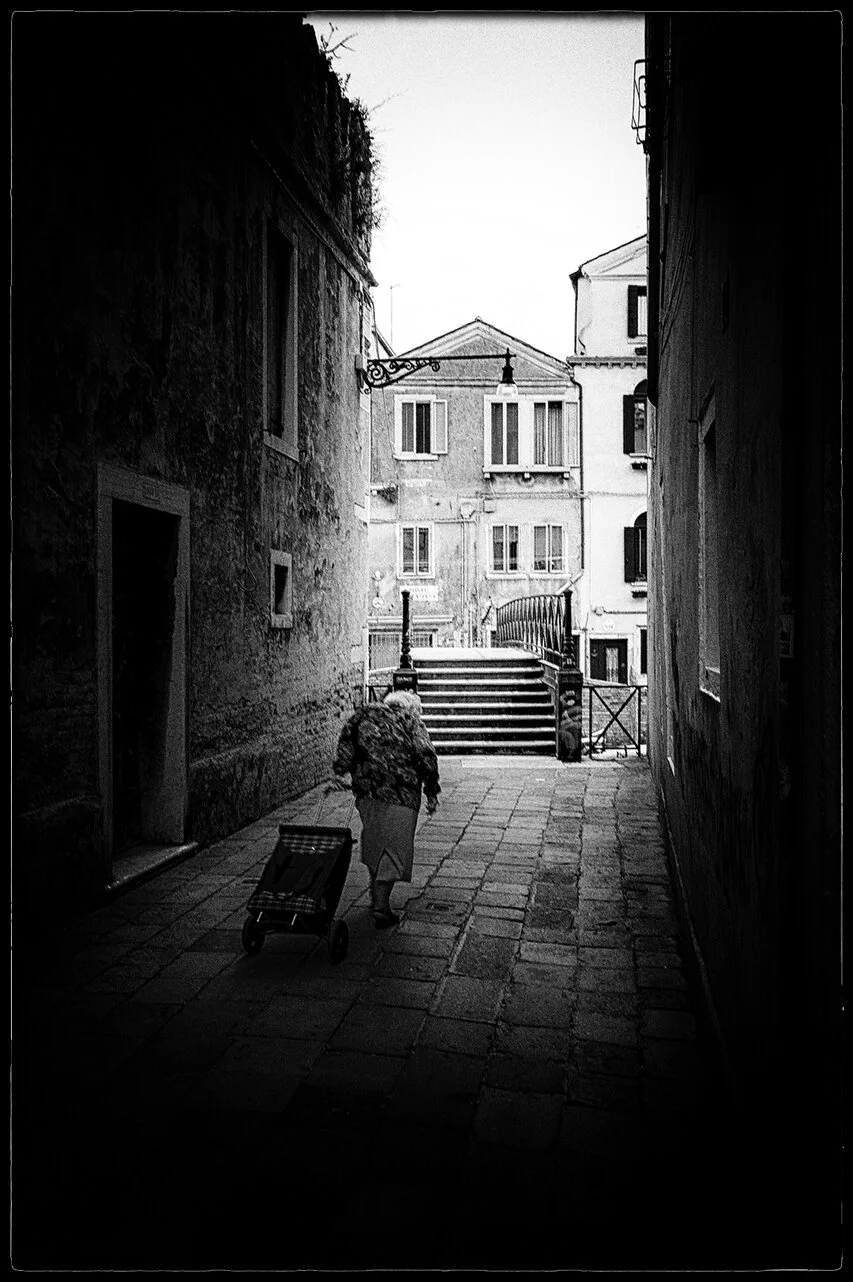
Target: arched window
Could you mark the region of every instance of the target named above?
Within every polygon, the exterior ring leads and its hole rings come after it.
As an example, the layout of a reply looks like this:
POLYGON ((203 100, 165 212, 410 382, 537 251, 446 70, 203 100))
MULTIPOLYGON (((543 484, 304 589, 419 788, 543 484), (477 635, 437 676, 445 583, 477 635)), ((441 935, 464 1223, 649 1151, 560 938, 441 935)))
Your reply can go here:
POLYGON ((647 380, 643 380, 636 385, 632 394, 623 397, 623 452, 632 455, 647 455, 646 406, 647 380))
POLYGON ((637 582, 645 582, 647 578, 647 513, 642 513, 636 520, 633 526, 624 528, 625 581, 630 583, 637 582))

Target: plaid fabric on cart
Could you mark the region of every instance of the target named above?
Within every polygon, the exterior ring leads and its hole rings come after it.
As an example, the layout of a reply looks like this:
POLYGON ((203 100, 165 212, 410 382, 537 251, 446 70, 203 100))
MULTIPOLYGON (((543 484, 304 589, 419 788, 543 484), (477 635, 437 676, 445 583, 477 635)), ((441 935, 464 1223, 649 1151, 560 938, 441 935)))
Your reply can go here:
POLYGON ((307 896, 265 891, 258 890, 252 895, 248 903, 248 910, 253 913, 268 912, 279 914, 303 913, 312 914, 320 911, 320 901, 307 896))
POLYGON ((321 911, 320 896, 339 856, 344 838, 349 835, 347 830, 296 828, 282 827, 275 849, 266 866, 255 891, 250 897, 247 907, 250 913, 266 912, 277 915, 287 915, 296 913, 313 914, 321 911))

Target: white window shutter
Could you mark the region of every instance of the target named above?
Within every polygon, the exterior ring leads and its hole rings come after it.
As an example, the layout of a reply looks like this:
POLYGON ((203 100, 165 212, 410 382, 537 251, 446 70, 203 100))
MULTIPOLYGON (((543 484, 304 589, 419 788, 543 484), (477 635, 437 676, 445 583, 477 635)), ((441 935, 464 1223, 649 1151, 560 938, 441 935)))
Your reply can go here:
POLYGON ((565 407, 566 419, 566 465, 572 467, 580 465, 579 423, 578 403, 574 402, 567 402, 565 407))
POLYGON ((402 451, 402 409, 403 397, 398 395, 394 397, 394 451, 398 456, 402 451))
POLYGON ((432 445, 432 452, 438 454, 446 454, 448 450, 447 400, 435 400, 433 404, 432 445))

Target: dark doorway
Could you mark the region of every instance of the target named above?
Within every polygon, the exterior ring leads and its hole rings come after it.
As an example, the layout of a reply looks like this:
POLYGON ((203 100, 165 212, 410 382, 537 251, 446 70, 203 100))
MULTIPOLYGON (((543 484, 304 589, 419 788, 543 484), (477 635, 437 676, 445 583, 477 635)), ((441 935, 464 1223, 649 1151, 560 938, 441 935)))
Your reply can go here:
POLYGON ((590 678, 613 683, 627 684, 627 640, 623 639, 613 640, 590 640, 590 678))
POLYGON ((179 517, 116 499, 113 506, 112 703, 114 855, 157 838, 156 797, 161 786, 165 760, 169 687, 174 629, 179 517))

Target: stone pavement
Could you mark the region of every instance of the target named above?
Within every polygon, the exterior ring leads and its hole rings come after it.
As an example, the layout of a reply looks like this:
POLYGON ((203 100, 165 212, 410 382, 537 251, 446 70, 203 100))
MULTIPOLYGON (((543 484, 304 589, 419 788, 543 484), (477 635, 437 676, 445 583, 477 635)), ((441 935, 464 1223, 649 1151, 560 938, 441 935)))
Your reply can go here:
MULTIPOLYGON (((574 1269, 739 1267, 767 1257, 748 1192, 748 1168, 736 1149, 697 1028, 647 763, 637 759, 564 765, 546 757, 442 758, 442 806, 419 824, 413 883, 395 888, 392 904, 406 907, 400 927, 380 933, 369 915, 366 872, 355 853, 340 909, 350 927, 350 952, 335 966, 322 939, 274 934, 254 958, 240 947, 245 903, 275 843, 277 823, 313 820, 317 789, 53 934, 16 946, 14 961, 12 1263, 25 1269, 574 1269)), ((333 795, 322 822, 342 823, 350 796, 333 795)))

